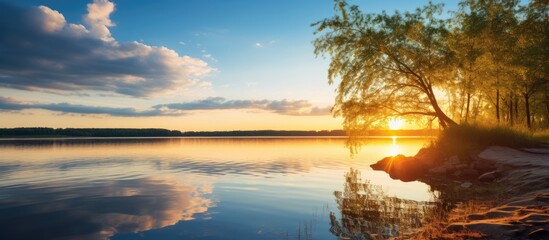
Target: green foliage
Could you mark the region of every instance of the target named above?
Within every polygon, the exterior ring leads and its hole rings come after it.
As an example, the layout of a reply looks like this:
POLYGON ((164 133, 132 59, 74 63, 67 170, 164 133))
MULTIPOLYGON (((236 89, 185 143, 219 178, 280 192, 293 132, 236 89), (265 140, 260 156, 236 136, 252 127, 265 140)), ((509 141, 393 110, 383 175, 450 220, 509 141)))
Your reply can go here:
POLYGON ((451 18, 443 19, 437 14, 443 12, 443 5, 430 3, 412 12, 402 12, 371 14, 362 12, 357 6, 352 6, 343 0, 335 0, 335 16, 314 23, 318 36, 314 43, 316 55, 330 56, 328 75, 329 84, 338 84, 334 115, 344 117, 344 127, 351 136, 364 135, 365 129, 384 125, 389 117, 400 116, 429 123, 437 118, 442 128, 455 124, 454 120, 460 123, 492 122, 512 126, 521 125, 532 129, 549 127, 549 2, 545 0, 533 0, 526 2, 515 0, 464 0, 459 3, 459 9, 451 14, 451 18))
POLYGON ((541 130, 538 130, 533 132, 533 135, 535 139, 546 144, 549 144, 549 129, 545 129, 541 130))
POLYGON ((455 57, 454 61, 455 74, 447 90, 449 97, 449 115, 463 123, 485 122, 494 118, 498 124, 505 123, 510 126, 517 125, 524 125, 531 129, 549 126, 549 100, 548 96, 549 74, 549 31, 548 4, 547 0, 533 0, 522 6, 519 0, 463 0, 459 5, 459 10, 453 13, 450 34, 448 40, 455 57))
POLYGON ((445 40, 448 34, 445 20, 436 17, 442 10, 442 5, 430 4, 413 12, 370 14, 362 13, 357 6, 350 6, 344 1, 336 1, 336 16, 312 24, 317 28, 316 33, 321 35, 314 41, 316 55, 330 55, 331 61, 328 72, 329 82, 334 83, 339 80, 336 102, 334 109, 335 115, 344 117, 344 127, 353 135, 361 135, 365 129, 385 123, 390 117, 411 115, 438 118, 442 127, 455 123, 443 111, 438 104, 434 88, 443 86, 451 69, 450 64, 452 56, 445 40))

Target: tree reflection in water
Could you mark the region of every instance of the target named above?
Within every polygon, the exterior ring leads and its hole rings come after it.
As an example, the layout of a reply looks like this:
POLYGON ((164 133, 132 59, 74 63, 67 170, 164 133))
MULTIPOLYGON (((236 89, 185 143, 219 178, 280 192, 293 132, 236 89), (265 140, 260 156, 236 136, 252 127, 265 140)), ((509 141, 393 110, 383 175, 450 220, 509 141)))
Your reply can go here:
POLYGON ((334 213, 330 213, 331 226, 330 230, 333 234, 341 239, 351 239, 355 240, 368 239, 385 239, 402 235, 410 232, 414 229, 421 227, 428 207, 425 203, 388 196, 383 190, 381 186, 372 185, 367 181, 362 181, 360 177, 360 171, 351 168, 345 175, 344 191, 334 191, 337 204, 341 214, 341 221, 338 221, 334 213))

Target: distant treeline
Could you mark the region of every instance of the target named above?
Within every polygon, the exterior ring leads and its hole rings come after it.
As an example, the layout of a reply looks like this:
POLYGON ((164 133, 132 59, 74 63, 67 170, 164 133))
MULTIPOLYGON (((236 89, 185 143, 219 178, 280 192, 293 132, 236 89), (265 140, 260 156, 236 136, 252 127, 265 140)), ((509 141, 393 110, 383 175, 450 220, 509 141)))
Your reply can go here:
MULTIPOLYGON (((151 128, 147 129, 132 129, 110 128, 16 128, 0 128, 0 137, 14 137, 18 138, 31 137, 218 137, 227 136, 232 137, 277 136, 346 136, 345 130, 300 131, 291 130, 260 130, 238 131, 192 131, 184 132, 173 130, 151 128)), ((430 130, 370 130, 368 136, 420 136, 435 135, 439 132, 430 130)))
MULTIPOLYGON (((273 130, 252 130, 250 131, 195 131, 183 132, 181 136, 193 137, 208 136, 212 137, 219 136, 233 136, 237 137, 254 136, 346 136, 346 132, 343 130, 327 130, 317 131, 273 130)), ((438 134, 438 130, 369 130, 367 136, 430 136, 438 134)))
POLYGON ((4 128, 0 130, 0 137, 147 137, 170 136, 182 136, 181 131, 162 129, 130 129, 108 128, 56 128, 58 129, 50 128, 4 128))
POLYGON ((343 130, 333 130, 311 131, 301 131, 279 130, 251 130, 249 131, 194 131, 184 132, 183 136, 193 137, 198 136, 346 136, 345 131, 343 130))

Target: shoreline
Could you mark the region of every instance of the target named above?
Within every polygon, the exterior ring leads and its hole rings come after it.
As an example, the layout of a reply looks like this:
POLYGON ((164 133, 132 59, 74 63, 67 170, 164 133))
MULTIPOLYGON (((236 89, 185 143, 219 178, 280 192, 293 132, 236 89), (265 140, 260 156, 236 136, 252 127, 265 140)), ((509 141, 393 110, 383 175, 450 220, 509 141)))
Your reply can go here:
MULTIPOLYGON (((154 128, 48 128, 33 127, 29 128, 0 128, 0 138, 54 138, 77 137, 244 137, 271 136, 288 137, 286 136, 319 137, 348 137, 344 130, 277 130, 269 129, 247 130, 224 130, 202 131, 184 131, 154 128)), ((390 137, 397 136, 429 136, 433 137, 438 134, 438 130, 424 129, 403 129, 397 130, 383 129, 369 130, 363 137, 374 136, 386 136, 390 137)))
MULTIPOLYGON (((453 216, 450 211, 447 216, 448 221, 439 227, 444 236, 459 236, 465 239, 549 239, 549 145, 537 148, 519 149, 497 146, 492 146, 480 151, 470 153, 465 156, 457 156, 443 157, 443 154, 432 148, 422 148, 413 158, 400 155, 385 158, 370 166, 375 170, 385 171, 394 179, 399 179, 403 181, 420 181, 429 185, 432 189, 441 193, 445 201, 451 202, 455 207, 452 212, 461 212, 462 216, 457 220, 452 220, 453 216), (477 204, 485 206, 473 210, 464 208, 465 203, 473 201, 477 204)), ((420 240, 429 231, 425 228, 418 231, 417 236, 420 240)))
MULTIPOLYGON (((127 136, 129 137, 121 136, 93 137, 75 136, 63 136, 25 137, 6 137, 0 136, 0 141, 5 140, 54 140, 61 139, 59 140, 68 139, 152 139, 159 138, 157 139, 176 138, 188 138, 192 139, 197 138, 323 138, 346 139, 350 138, 347 136, 332 136, 328 135, 310 136, 275 135, 241 136, 222 135, 218 136, 127 136)), ((366 139, 390 139, 394 138, 403 139, 417 139, 422 138, 433 139, 437 137, 433 136, 411 135, 394 136, 388 135, 373 135, 371 136, 366 136, 360 137, 366 139)))

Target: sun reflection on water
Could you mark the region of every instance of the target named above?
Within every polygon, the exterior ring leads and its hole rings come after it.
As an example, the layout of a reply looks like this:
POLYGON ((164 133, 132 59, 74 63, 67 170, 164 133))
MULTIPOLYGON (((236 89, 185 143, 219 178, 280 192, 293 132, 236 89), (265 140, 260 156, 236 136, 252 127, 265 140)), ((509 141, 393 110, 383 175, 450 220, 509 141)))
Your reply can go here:
POLYGON ((402 150, 398 144, 397 143, 397 136, 392 136, 392 144, 390 146, 390 154, 393 156, 395 156, 399 154, 402 154, 402 150))

